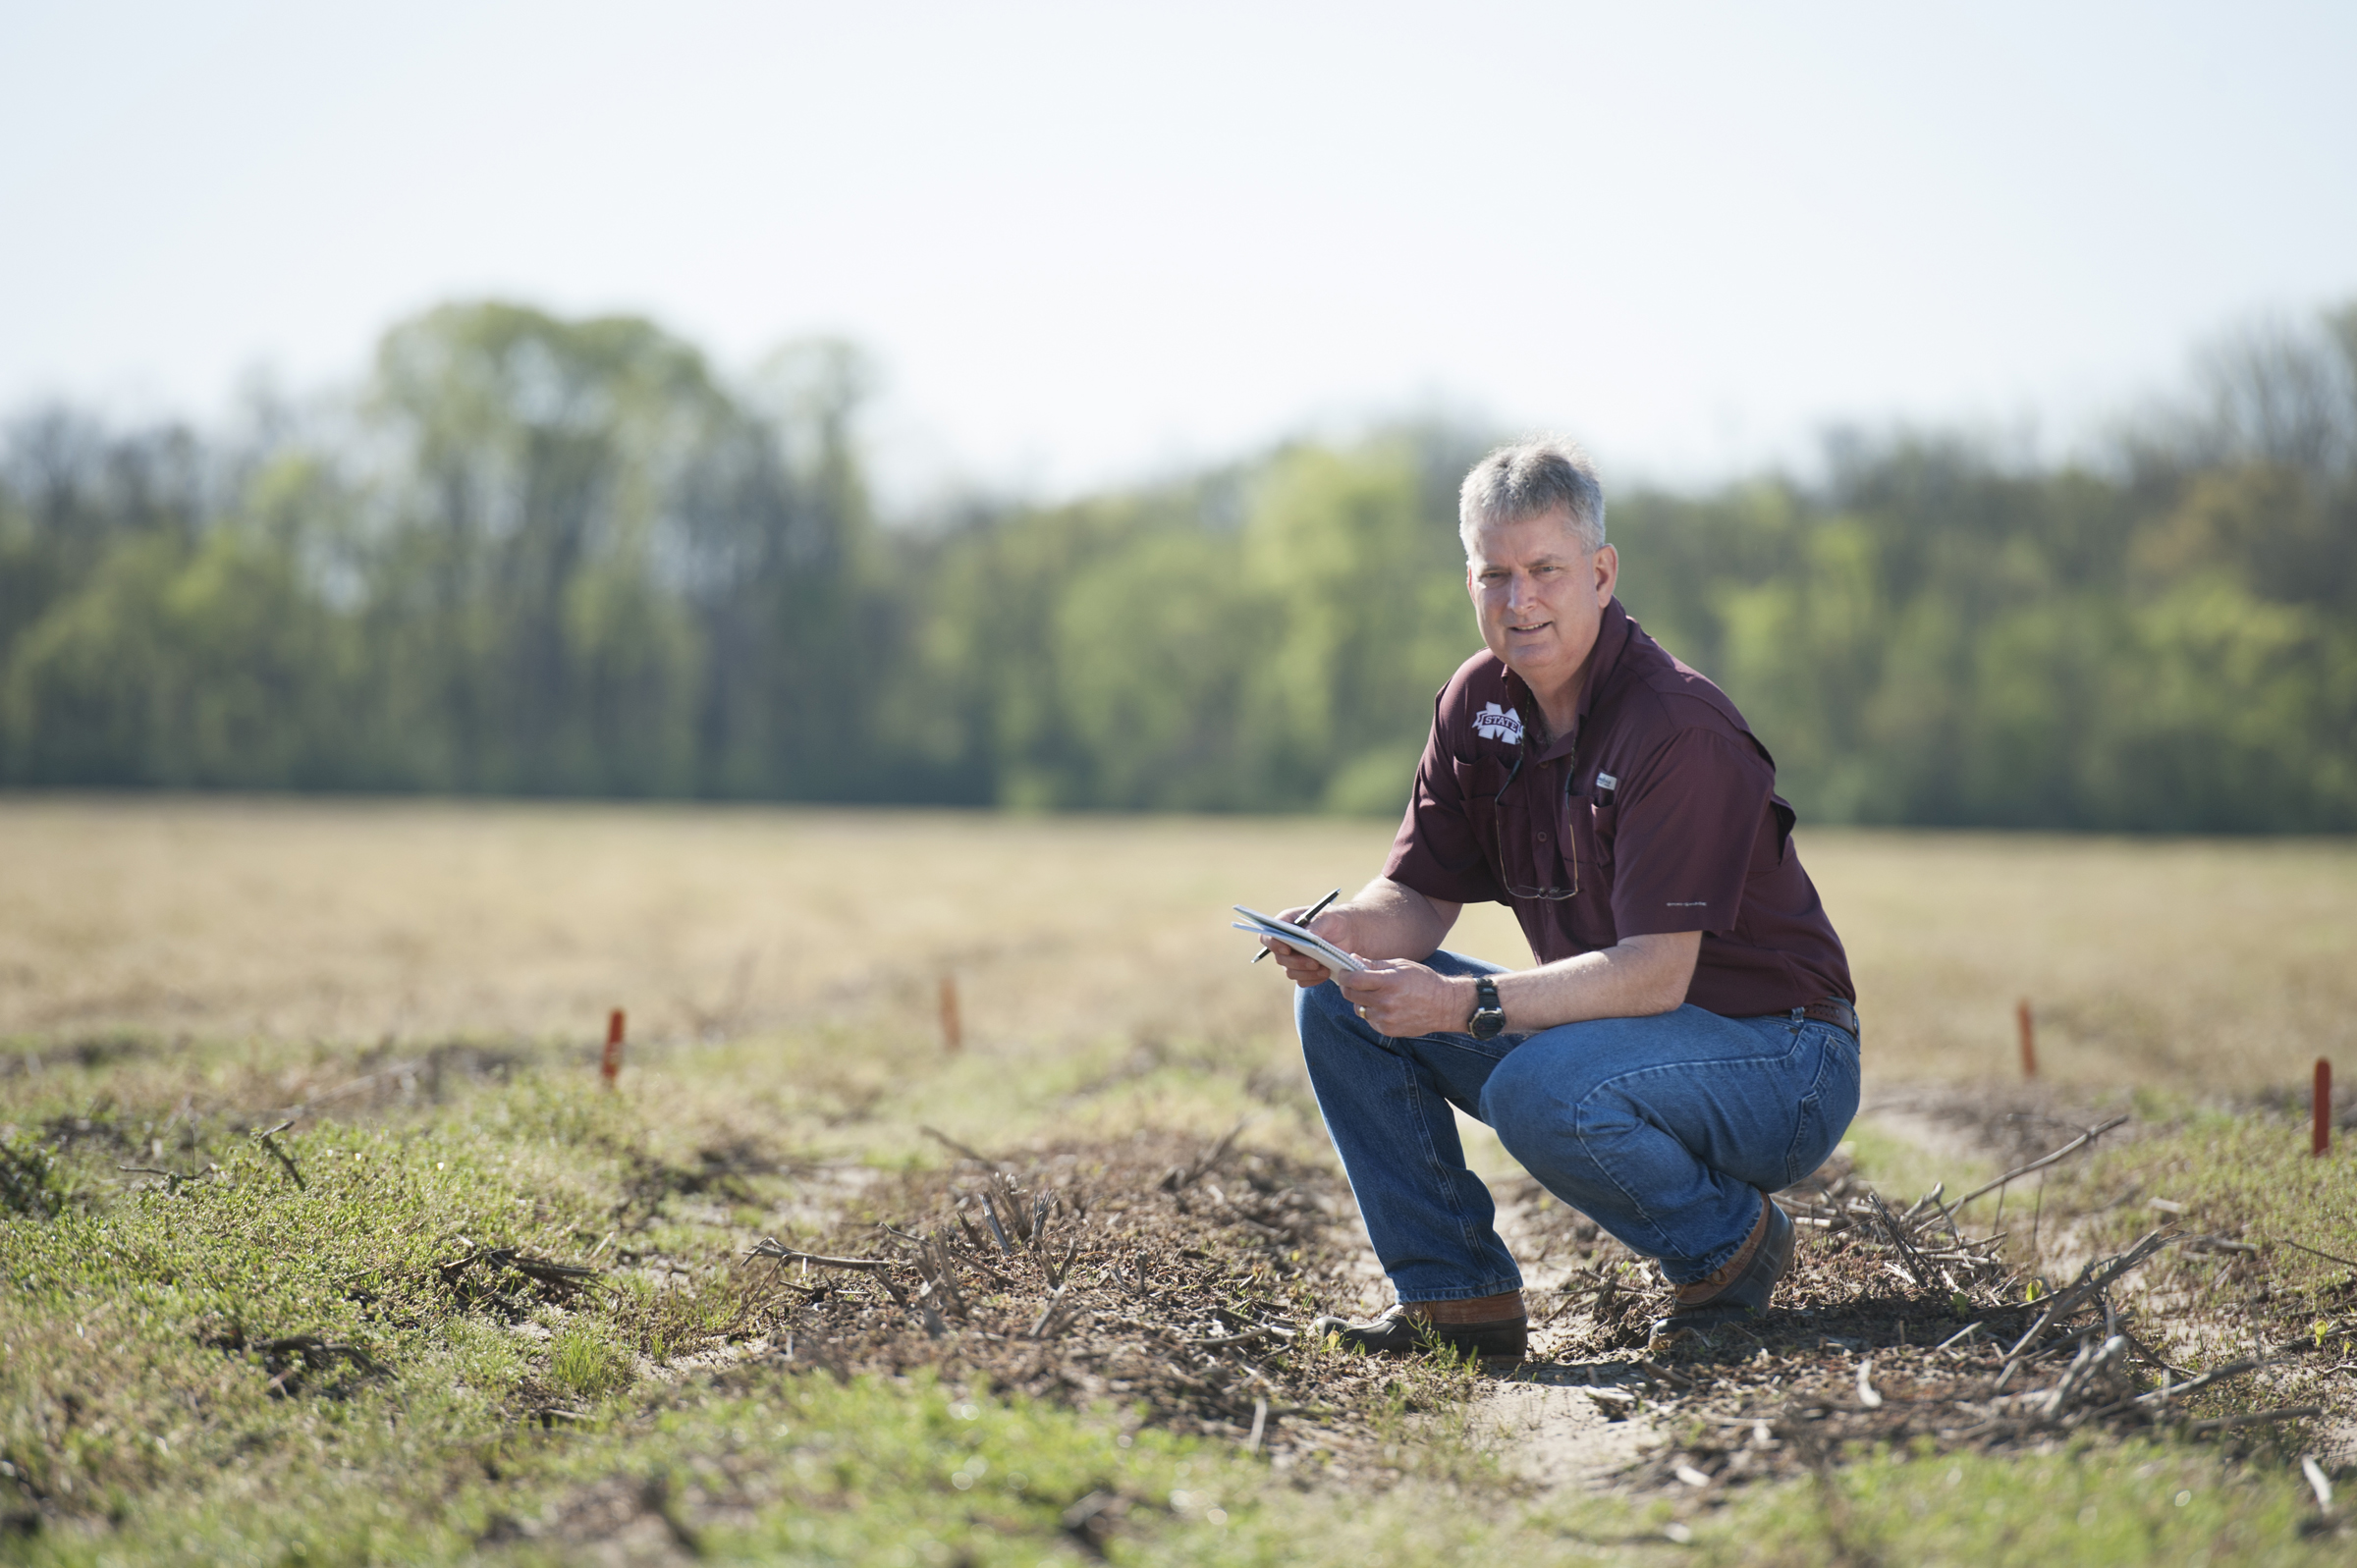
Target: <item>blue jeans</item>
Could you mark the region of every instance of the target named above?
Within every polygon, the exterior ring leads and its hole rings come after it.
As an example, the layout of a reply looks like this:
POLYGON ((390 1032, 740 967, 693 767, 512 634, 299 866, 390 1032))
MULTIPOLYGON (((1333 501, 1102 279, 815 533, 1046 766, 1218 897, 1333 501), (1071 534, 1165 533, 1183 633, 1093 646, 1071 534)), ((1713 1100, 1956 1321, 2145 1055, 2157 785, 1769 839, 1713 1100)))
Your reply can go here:
MULTIPOLYGON (((1377 1033, 1330 982, 1298 993, 1295 1009, 1310 1079, 1379 1259, 1402 1302, 1468 1299, 1519 1288, 1519 1270, 1494 1228, 1495 1209, 1485 1184, 1466 1168, 1452 1105, 1494 1128, 1507 1152, 1548 1190, 1637 1252, 1656 1258, 1672 1284, 1701 1279, 1733 1256, 1759 1217, 1759 1195, 1802 1180, 1833 1151, 1854 1115, 1859 1094, 1859 1042, 1841 1028, 1785 1014, 1730 1019, 1688 1004, 1664 1015, 1587 1021, 1484 1042, 1458 1032, 1397 1040, 1377 1033)), ((1443 974, 1498 973, 1501 967, 1442 950, 1424 961, 1443 974)))

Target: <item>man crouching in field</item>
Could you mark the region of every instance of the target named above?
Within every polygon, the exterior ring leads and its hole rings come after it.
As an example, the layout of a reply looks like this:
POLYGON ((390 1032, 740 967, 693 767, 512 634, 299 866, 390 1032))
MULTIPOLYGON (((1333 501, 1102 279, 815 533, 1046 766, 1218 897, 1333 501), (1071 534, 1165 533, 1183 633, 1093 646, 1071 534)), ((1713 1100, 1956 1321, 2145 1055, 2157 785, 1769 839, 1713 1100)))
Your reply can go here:
POLYGON ((1314 921, 1314 932, 1372 963, 1335 985, 1317 962, 1275 941, 1268 944, 1299 987, 1298 1023, 1312 1085, 1398 1303, 1372 1322, 1320 1321, 1350 1345, 1391 1353, 1441 1344, 1492 1358, 1523 1355, 1527 1324, 1515 1262, 1497 1234, 1489 1191, 1466 1167, 1450 1106, 1479 1118, 1549 1191, 1659 1265, 1675 1293, 1664 1329, 1763 1310, 1792 1256, 1792 1223, 1767 1196, 1813 1171, 1845 1132, 1859 1095, 1859 1028, 1844 952, 1789 838, 1795 813, 1774 790, 1774 763, 1726 695, 1650 639, 1615 598, 1618 555, 1605 540, 1603 493, 1587 458, 1568 443, 1533 443, 1494 451, 1469 472, 1459 497, 1466 578, 1487 651, 1465 662, 1441 692, 1409 806, 1382 877, 1314 921), (1478 899, 1511 905, 1540 966, 1511 971, 1440 948, 1464 903, 1478 899))

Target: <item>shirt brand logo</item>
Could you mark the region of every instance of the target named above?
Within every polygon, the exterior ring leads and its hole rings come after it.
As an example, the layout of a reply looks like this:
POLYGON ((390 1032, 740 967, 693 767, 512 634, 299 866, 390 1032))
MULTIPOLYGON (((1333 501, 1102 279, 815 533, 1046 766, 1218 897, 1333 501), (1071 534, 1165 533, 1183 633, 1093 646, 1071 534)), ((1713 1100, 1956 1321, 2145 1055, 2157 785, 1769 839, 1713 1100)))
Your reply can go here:
POLYGON ((1477 734, 1485 738, 1505 741, 1509 744, 1518 745, 1522 742, 1523 726, 1520 714, 1489 701, 1475 718, 1474 729, 1477 734))

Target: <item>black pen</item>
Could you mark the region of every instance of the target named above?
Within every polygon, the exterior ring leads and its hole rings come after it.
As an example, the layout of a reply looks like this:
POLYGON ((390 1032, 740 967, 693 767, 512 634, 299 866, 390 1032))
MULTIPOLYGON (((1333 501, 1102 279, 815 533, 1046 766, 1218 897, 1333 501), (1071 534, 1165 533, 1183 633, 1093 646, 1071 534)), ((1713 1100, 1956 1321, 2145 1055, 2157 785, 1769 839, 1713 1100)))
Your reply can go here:
MULTIPOLYGON (((1299 920, 1293 923, 1305 929, 1321 913, 1339 897, 1339 888, 1330 892, 1321 899, 1299 920)), ((1249 962, 1256 963, 1268 956, 1273 949, 1264 946, 1249 962)))

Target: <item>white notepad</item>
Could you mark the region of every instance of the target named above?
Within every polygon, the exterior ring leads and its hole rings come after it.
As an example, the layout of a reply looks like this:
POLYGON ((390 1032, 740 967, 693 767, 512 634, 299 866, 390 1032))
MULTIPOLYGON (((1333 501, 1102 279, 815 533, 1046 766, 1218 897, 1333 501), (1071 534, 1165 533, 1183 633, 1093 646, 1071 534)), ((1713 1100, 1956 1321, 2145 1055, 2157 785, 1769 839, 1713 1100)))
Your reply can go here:
POLYGON ((1276 938, 1317 959, 1332 973, 1363 972, 1366 967, 1357 957, 1336 946, 1302 927, 1235 904, 1233 909, 1246 917, 1248 922, 1232 922, 1235 929, 1276 938))

